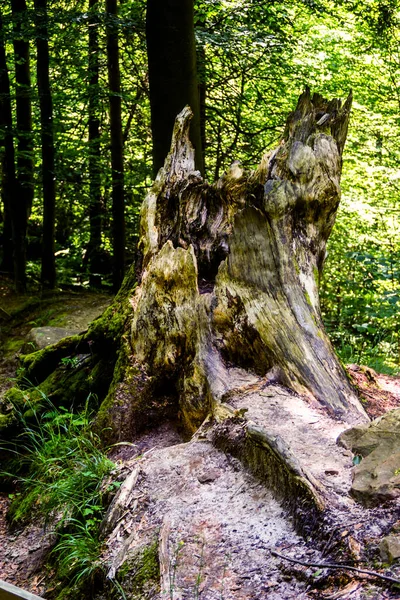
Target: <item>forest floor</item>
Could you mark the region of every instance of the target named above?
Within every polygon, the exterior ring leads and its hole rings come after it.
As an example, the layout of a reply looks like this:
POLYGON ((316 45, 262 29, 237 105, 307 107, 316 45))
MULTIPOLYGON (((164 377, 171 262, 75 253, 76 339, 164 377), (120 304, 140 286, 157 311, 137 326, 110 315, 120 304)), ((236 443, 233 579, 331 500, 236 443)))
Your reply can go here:
MULTIPOLYGON (((47 326, 60 327, 70 330, 83 331, 93 319, 100 315, 111 302, 112 297, 108 294, 85 291, 60 291, 43 295, 18 295, 13 292, 9 280, 0 277, 0 394, 12 385, 18 363, 18 354, 25 343, 32 328, 47 326)), ((39 595, 45 591, 43 568, 40 574, 37 570, 43 566, 43 560, 52 544, 51 532, 45 530, 42 523, 31 523, 28 527, 12 529, 7 521, 6 516, 10 501, 8 494, 0 490, 0 579, 39 595)))
MULTIPOLYGON (((179 535, 175 530, 177 553, 188 554, 184 572, 176 571, 177 580, 183 589, 191 577, 194 587, 190 596, 183 595, 184 599, 201 598, 206 579, 209 583, 206 598, 261 598, 289 600, 312 598, 370 598, 378 600, 397 597, 387 588, 376 586, 358 578, 346 577, 339 593, 334 586, 321 592, 315 587, 303 584, 301 580, 310 580, 310 572, 304 567, 283 566, 275 559, 265 558, 268 549, 275 548, 292 556, 305 555, 311 561, 320 560, 319 553, 298 536, 280 506, 260 483, 224 455, 200 441, 191 446, 183 443, 172 424, 167 424, 137 440, 134 451, 122 448, 110 458, 129 468, 139 455, 146 456, 140 466, 145 476, 139 483, 140 494, 147 495, 150 489, 155 498, 152 523, 144 522, 144 535, 148 535, 149 526, 167 527, 161 517, 170 504, 172 519, 175 511, 182 531, 190 542, 179 551, 179 535), (235 573, 235 560, 239 553, 249 557, 248 574, 240 578, 235 573), (185 475, 187 467, 194 476, 193 481, 185 475), (183 523, 180 509, 189 517, 183 523), (220 569, 208 572, 209 564, 220 569), (206 546, 204 540, 204 530, 208 537, 206 546), (196 457, 190 456, 196 447, 196 457), (266 574, 267 563, 272 565, 266 574), (199 513, 203 520, 197 523, 199 513), (160 523, 156 519, 159 509, 160 523), (211 551, 210 561, 205 560, 211 551)), ((12 291, 8 281, 0 279, 0 392, 11 385, 17 364, 18 354, 33 327, 52 326, 81 331, 108 306, 111 300, 109 295, 84 291, 59 292, 42 297, 18 297, 12 291)), ((0 578, 39 595, 48 593, 47 571, 43 567, 43 562, 53 542, 51 532, 45 530, 42 523, 31 523, 28 527, 11 529, 5 517, 10 501, 6 490, 0 493, 0 578)), ((379 374, 367 367, 349 364, 348 373, 360 390, 367 413, 373 419, 400 405, 400 378, 379 374)), ((110 543, 109 552, 116 552, 118 544, 110 543)))

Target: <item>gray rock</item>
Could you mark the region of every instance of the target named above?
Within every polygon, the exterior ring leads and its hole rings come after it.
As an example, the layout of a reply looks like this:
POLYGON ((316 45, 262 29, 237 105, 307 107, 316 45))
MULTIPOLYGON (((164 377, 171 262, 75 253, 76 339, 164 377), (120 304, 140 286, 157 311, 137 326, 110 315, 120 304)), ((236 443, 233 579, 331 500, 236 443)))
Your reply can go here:
POLYGON ((338 440, 340 444, 349 449, 355 454, 363 457, 360 463, 353 468, 353 481, 351 491, 352 495, 364 505, 371 506, 390 500, 400 496, 400 409, 396 409, 389 412, 370 423, 352 428, 342 433, 338 440))
POLYGON ((78 334, 81 331, 57 327, 38 327, 32 329, 29 333, 24 348, 25 353, 31 352, 42 349, 61 340, 61 339, 78 334))
POLYGON ((390 535, 384 538, 383 538, 379 546, 380 553, 382 558, 383 562, 390 563, 400 558, 400 536, 396 535, 390 535))

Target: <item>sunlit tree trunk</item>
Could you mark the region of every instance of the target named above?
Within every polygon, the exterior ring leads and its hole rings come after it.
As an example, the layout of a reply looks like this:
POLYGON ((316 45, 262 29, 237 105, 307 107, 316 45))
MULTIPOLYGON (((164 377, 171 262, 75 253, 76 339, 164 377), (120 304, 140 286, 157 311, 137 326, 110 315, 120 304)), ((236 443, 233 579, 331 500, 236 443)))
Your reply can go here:
POLYGON ((113 284, 116 292, 119 288, 123 280, 125 269, 125 221, 124 198, 124 179, 123 146, 121 111, 121 85, 119 59, 119 45, 118 22, 117 0, 106 0, 107 24, 107 56, 109 91, 110 113, 111 153, 112 179, 113 250, 114 265, 113 270, 113 284))
POLYGON ((99 255, 101 246, 102 220, 100 167, 100 130, 99 107, 99 42, 98 29, 99 25, 98 14, 98 0, 89 0, 89 24, 88 57, 89 95, 88 117, 89 167, 90 193, 89 206, 90 237, 88 251, 90 275, 90 284, 95 284, 94 274, 98 271, 96 260, 99 255))
POLYGON ((52 289, 55 285, 56 278, 55 257, 55 218, 56 196, 55 173, 55 157, 53 123, 53 107, 49 71, 50 65, 48 35, 47 0, 35 0, 36 37, 37 55, 37 81, 39 96, 41 128, 42 160, 43 204, 43 243, 41 280, 43 286, 52 289))
POLYGON ((26 240, 27 220, 32 206, 34 190, 33 174, 34 170, 32 124, 30 56, 28 33, 27 8, 26 0, 11 0, 14 31, 14 56, 15 64, 17 135, 18 140, 17 157, 17 170, 18 188, 16 216, 14 226, 14 264, 16 285, 20 292, 26 289, 26 240))
POLYGON ((153 167, 155 176, 163 163, 169 151, 172 132, 176 115, 182 110, 185 105, 189 105, 194 113, 190 134, 196 153, 196 166, 203 174, 204 166, 201 137, 199 92, 196 65, 196 47, 194 33, 193 10, 193 0, 147 0, 147 9, 146 32, 149 71, 151 113, 153 144, 153 167))

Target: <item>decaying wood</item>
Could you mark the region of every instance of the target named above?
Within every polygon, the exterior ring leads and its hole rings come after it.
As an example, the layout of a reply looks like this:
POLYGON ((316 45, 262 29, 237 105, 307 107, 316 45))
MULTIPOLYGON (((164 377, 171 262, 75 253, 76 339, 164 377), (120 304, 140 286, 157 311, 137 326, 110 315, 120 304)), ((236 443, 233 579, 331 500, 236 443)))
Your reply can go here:
MULTIPOLYGON (((143 477, 136 466, 120 489, 102 524, 109 548, 108 578, 113 580, 123 564, 135 566, 131 579, 137 575, 142 558, 155 552, 160 570, 160 597, 186 597, 186 568, 178 558, 177 541, 188 542, 186 560, 197 569, 190 554, 198 532, 211 531, 219 535, 226 520, 213 521, 214 514, 192 527, 200 505, 192 501, 201 488, 206 509, 211 505, 204 487, 210 485, 218 504, 229 508, 248 482, 241 477, 239 485, 228 486, 228 481, 237 482, 238 459, 259 483, 272 491, 281 506, 292 515, 293 526, 308 539, 324 540, 325 549, 332 549, 332 541, 354 511, 358 524, 365 515, 350 497, 352 453, 336 444, 338 436, 350 425, 369 421, 333 350, 322 324, 317 287, 340 198, 341 164, 351 105, 351 95, 342 106, 339 100, 328 101, 306 90, 288 120, 282 141, 274 151, 265 155, 256 171, 246 172, 236 160, 217 182, 209 185, 195 168, 194 152, 188 138, 191 112, 188 106, 178 115, 169 154, 142 206, 138 264, 129 272, 113 304, 85 332, 21 359, 25 377, 39 386, 39 391, 58 390, 81 373, 75 393, 80 394, 90 375, 102 402, 94 425, 105 442, 136 442, 137 447, 152 448, 139 459, 143 477), (157 424, 164 421, 177 425, 189 443, 157 447, 157 424), (80 354, 86 356, 85 365, 66 371, 60 360, 80 354), (175 590, 177 570, 181 581, 175 590)), ((294 561, 311 567, 350 568, 340 564, 294 561)), ((207 584, 212 587, 225 572, 223 567, 207 584)), ((381 518, 381 530, 389 528, 386 513, 381 518)), ((241 548, 247 559, 253 540, 241 548)), ((365 518, 376 523, 376 515, 370 512, 365 518)), ((250 493, 241 510, 253 501, 250 493)), ((236 582, 236 574, 230 574, 230 583, 236 582)), ((273 551, 273 557, 287 558, 273 551)), ((196 594, 200 581, 196 573, 196 594)))
POLYGON ((171 577, 171 560, 169 552, 169 538, 171 525, 168 519, 165 519, 160 530, 159 539, 159 554, 160 576, 160 588, 161 598, 170 598, 172 586, 171 577))
POLYGON ((65 355, 83 351, 101 375, 106 360, 115 362, 113 379, 96 418, 96 428, 106 442, 132 441, 138 433, 166 419, 177 419, 186 435, 194 434, 206 419, 217 424, 212 442, 228 452, 243 452, 242 461, 291 503, 295 518, 309 508, 313 523, 332 500, 324 483, 324 465, 334 456, 343 468, 349 458, 335 451, 335 423, 341 420, 348 424, 364 422, 368 419, 335 354, 324 329, 319 306, 318 282, 326 254, 326 244, 334 223, 340 197, 341 162, 352 99, 328 101, 305 90, 294 112, 289 116, 283 139, 275 150, 265 155, 256 171, 245 171, 236 160, 215 184, 207 183, 195 169, 194 152, 189 140, 191 110, 187 106, 177 117, 169 154, 142 206, 138 263, 127 276, 115 302, 85 334, 71 338, 71 342, 23 359, 26 377, 40 384, 65 355), (271 418, 283 423, 289 414, 293 422, 301 415, 315 419, 315 410, 329 417, 320 436, 304 421, 304 447, 311 448, 314 442, 327 444, 326 454, 319 453, 318 469, 311 469, 307 456, 286 431, 286 438, 272 428, 271 418), (265 394, 268 385, 283 409, 275 411, 265 394), (254 389, 259 392, 250 405, 240 391, 254 389), (237 405, 228 406, 232 398, 237 405))
POLYGON ((135 467, 123 483, 115 496, 106 513, 101 524, 100 529, 101 534, 104 536, 108 535, 115 527, 124 514, 128 510, 131 500, 131 494, 137 482, 140 471, 140 467, 135 467))
POLYGON ((193 433, 229 390, 229 367, 234 366, 278 382, 318 403, 336 418, 346 417, 348 422, 364 422, 367 418, 332 348, 323 326, 319 306, 318 281, 326 254, 326 243, 333 225, 340 197, 341 156, 346 135, 351 104, 351 94, 342 107, 339 100, 328 101, 306 90, 299 100, 296 110, 289 116, 284 137, 275 151, 263 157, 260 167, 255 172, 245 172, 237 162, 212 186, 195 170, 194 153, 188 137, 191 115, 188 106, 177 117, 170 152, 143 204, 141 216, 140 259, 137 269, 140 284, 131 299, 133 311, 130 333, 130 365, 123 380, 113 392, 114 400, 107 399, 107 421, 100 419, 101 425, 114 427, 113 438, 128 439, 147 422, 142 416, 175 405, 186 430, 193 433))

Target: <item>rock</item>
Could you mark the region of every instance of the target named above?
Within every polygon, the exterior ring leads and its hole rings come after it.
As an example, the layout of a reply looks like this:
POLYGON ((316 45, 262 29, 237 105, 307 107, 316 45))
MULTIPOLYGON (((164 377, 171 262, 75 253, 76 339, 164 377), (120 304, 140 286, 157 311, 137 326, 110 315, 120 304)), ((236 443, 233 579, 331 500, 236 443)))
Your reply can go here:
POLYGON ((197 479, 201 484, 210 483, 214 481, 219 477, 220 473, 218 469, 209 469, 198 475, 197 479))
POLYGON ((383 538, 379 546, 381 557, 383 562, 390 563, 400 558, 400 535, 390 535, 384 538, 383 538))
POLYGON ((25 353, 29 353, 36 350, 40 350, 59 341, 64 338, 81 333, 80 331, 58 327, 38 327, 30 330, 26 343, 24 346, 25 353))
POLYGON ((389 412, 370 423, 352 428, 342 433, 337 442, 349 449, 355 454, 364 457, 362 461, 353 468, 353 480, 351 492, 354 497, 366 506, 370 506, 393 499, 400 495, 400 409, 396 409, 389 412))

